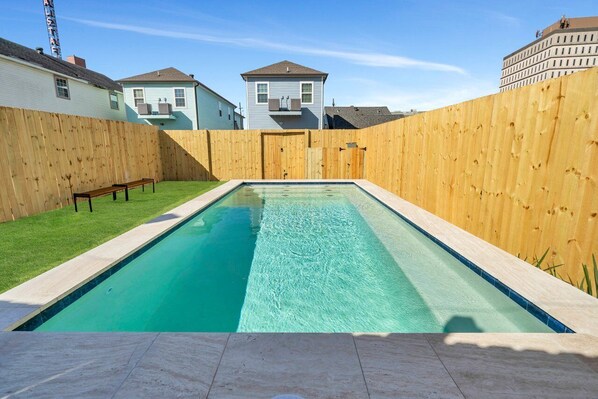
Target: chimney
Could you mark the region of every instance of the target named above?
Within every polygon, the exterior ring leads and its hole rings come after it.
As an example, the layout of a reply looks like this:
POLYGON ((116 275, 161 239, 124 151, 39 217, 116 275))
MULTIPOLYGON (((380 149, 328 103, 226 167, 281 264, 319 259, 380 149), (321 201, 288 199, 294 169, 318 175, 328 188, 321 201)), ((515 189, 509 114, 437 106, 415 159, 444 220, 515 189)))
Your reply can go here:
POLYGON ((67 57, 67 62, 68 62, 81 67, 86 68, 86 63, 85 59, 72 55, 67 57))
POLYGON ((37 53, 43 55, 44 53, 43 47, 36 47, 35 49, 37 53))

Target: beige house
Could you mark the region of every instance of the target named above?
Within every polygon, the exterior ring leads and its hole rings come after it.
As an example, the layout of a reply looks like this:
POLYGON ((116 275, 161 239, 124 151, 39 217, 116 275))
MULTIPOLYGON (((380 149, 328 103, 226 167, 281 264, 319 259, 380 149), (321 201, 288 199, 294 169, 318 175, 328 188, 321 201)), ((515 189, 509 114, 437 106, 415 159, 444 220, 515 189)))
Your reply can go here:
POLYGON ((504 57, 500 85, 500 92, 587 69, 598 65, 598 16, 578 18, 567 18, 563 16, 562 18, 545 29, 536 33, 537 40, 504 57))

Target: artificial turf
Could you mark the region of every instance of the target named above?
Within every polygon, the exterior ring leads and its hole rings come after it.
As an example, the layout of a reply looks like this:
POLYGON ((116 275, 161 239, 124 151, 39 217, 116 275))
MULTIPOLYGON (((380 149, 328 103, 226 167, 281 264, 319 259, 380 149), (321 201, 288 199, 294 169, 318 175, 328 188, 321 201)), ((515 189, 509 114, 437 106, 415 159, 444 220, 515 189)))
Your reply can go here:
POLYGON ((74 212, 74 206, 70 206, 9 222, 0 223, 0 293, 5 291, 111 239, 221 184, 221 182, 182 182, 165 181, 156 184, 156 192, 152 194, 151 185, 143 193, 140 187, 129 191, 130 200, 125 203, 124 192, 119 192, 117 200, 113 201, 111 195, 92 199, 93 213, 89 212, 87 201, 78 202, 79 212, 74 212))

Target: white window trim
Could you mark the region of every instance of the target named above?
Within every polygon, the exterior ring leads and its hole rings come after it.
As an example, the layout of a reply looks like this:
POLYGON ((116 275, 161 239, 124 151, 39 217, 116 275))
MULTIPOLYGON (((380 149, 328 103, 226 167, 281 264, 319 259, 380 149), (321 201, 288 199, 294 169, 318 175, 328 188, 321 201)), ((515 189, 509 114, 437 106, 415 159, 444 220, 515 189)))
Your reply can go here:
POLYGON ((133 105, 136 109, 137 105, 135 103, 136 98, 135 95, 135 90, 141 90, 143 94, 143 102, 141 103, 146 103, 146 97, 144 88, 132 88, 133 101, 133 105))
POLYGON ((61 99, 70 100, 71 98, 71 93, 70 86, 68 80, 68 78, 62 76, 56 75, 54 75, 54 82, 56 97, 61 99), (59 93, 58 88, 58 84, 57 80, 59 79, 64 80, 66 83, 66 88, 68 93, 68 97, 61 96, 59 93))
POLYGON ((174 102, 173 107, 176 108, 187 108, 187 102, 186 93, 186 89, 183 87, 176 87, 174 88, 173 89, 173 94, 174 102), (182 97, 184 100, 185 101, 185 105, 183 106, 177 106, 176 103, 177 96, 176 95, 176 90, 183 90, 183 92, 184 96, 182 97))
POLYGON ((267 105, 268 103, 268 99, 270 98, 269 89, 269 82, 255 82, 255 103, 258 105, 264 104, 267 105), (258 85, 261 84, 266 84, 267 88, 267 101, 262 103, 258 102, 258 85))
POLYGON ((115 91, 109 91, 109 105, 112 110, 120 110, 120 103, 117 92, 115 91), (116 108, 113 108, 112 105, 112 95, 116 96, 116 108))
POLYGON ((301 81, 299 84, 299 88, 301 103, 304 104, 313 105, 314 103, 314 82, 312 81, 301 81), (311 102, 303 102, 302 97, 302 96, 304 93, 302 91, 302 85, 305 84, 311 84, 311 93, 312 97, 311 102))

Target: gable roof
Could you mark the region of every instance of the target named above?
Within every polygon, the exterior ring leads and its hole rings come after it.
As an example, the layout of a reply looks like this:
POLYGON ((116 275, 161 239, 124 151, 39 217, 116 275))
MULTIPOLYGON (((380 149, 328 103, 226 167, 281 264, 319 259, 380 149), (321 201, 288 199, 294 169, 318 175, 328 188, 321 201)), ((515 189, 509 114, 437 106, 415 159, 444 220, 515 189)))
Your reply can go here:
POLYGON ((122 87, 116 82, 104 75, 94 71, 68 62, 46 54, 41 54, 34 50, 2 38, 0 38, 0 55, 17 60, 23 61, 59 74, 86 81, 90 84, 100 88, 122 92, 122 87))
POLYGON ((170 67, 162 69, 126 78, 120 79, 119 82, 124 83, 136 83, 170 82, 174 83, 181 82, 195 83, 199 86, 212 93, 221 99, 233 106, 233 110, 236 106, 236 105, 204 84, 200 82, 190 75, 188 75, 173 67, 170 67))
POLYGON ((397 115, 391 113, 387 107, 362 107, 350 106, 346 107, 326 106, 325 112, 329 128, 334 129, 359 129, 399 119, 403 116, 397 115))
POLYGON ((120 82, 195 82, 200 83, 192 77, 173 67, 168 67, 170 68, 166 68, 150 72, 121 79, 117 80, 120 82))
POLYGON ((246 77, 257 76, 273 76, 277 77, 284 76, 323 76, 325 81, 328 75, 327 73, 323 72, 307 67, 286 60, 260 68, 241 74, 241 75, 245 81, 246 77))

